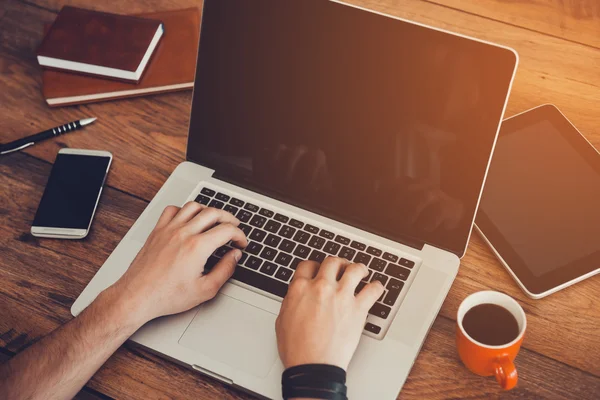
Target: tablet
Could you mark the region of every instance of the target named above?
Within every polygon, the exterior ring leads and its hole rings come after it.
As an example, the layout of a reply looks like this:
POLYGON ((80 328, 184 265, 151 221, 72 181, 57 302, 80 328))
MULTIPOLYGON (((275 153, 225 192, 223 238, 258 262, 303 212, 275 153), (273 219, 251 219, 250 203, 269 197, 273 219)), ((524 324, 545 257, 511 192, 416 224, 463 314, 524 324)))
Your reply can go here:
POLYGON ((541 298, 600 272, 600 155, 592 146, 554 105, 544 105, 509 118, 503 122, 490 167, 476 222, 477 228, 496 255, 527 295, 533 298, 541 298))

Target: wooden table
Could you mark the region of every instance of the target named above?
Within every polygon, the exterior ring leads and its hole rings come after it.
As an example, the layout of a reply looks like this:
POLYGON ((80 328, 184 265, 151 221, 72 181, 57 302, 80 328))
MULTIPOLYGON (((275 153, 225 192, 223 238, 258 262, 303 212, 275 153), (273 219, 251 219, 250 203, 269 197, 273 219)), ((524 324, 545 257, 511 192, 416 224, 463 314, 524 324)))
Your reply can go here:
MULTIPOLYGON (((40 72, 34 53, 42 38, 42 25, 52 21, 64 3, 120 13, 131 13, 182 8, 200 4, 192 0, 164 0, 101 2, 89 0, 2 0, 0 10, 0 138, 1 143, 82 117, 95 116, 100 120, 80 133, 69 134, 0 159, 0 355, 7 359, 72 318, 69 309, 76 298, 184 156, 191 96, 188 92, 51 110, 42 98, 40 72), (41 240, 29 235, 30 225, 57 151, 63 147, 111 150, 115 160, 89 237, 81 241, 41 240)), ((594 277, 542 300, 528 300, 493 256, 478 235, 474 234, 457 278, 428 337, 399 398, 600 398, 600 277, 594 277), (517 362, 520 378, 518 388, 503 394, 493 379, 473 376, 459 363, 454 344, 455 314, 460 301, 473 292, 485 289, 500 290, 519 300, 529 317, 528 331, 517 362)), ((596 147, 600 149, 600 1, 591 0, 351 0, 358 5, 511 46, 520 53, 520 63, 507 111, 508 116, 543 103, 555 103, 596 147)), ((79 396, 83 398, 175 398, 218 399, 252 398, 217 382, 126 344, 99 370, 79 396)))

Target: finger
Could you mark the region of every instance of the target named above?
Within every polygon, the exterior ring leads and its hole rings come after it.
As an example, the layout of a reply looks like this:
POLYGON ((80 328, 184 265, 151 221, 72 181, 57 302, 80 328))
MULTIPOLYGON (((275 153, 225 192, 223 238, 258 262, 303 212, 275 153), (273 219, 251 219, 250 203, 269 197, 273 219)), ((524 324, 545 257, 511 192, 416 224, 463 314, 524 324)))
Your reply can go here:
POLYGON ((156 224, 155 229, 158 229, 163 227, 173 220, 173 219, 180 209, 180 207, 176 207, 176 206, 171 205, 166 207, 163 211, 156 224))
POLYGON ((236 226, 229 223, 222 223, 217 226, 207 231, 198 237, 200 242, 209 246, 213 250, 231 241, 232 241, 235 246, 239 248, 244 248, 248 245, 248 241, 243 231, 236 226))
POLYGON ((336 281, 342 268, 350 263, 346 260, 341 258, 335 257, 327 257, 323 262, 320 267, 318 272, 317 277, 321 277, 331 281, 336 281))
POLYGON ((213 267, 211 271, 202 277, 199 281, 199 289, 201 293, 200 296, 204 301, 212 298, 217 294, 219 290, 233 274, 237 264, 241 257, 242 252, 238 249, 234 249, 226 253, 217 264, 213 267))
POLYGON ((360 281, 368 275, 368 268, 363 264, 354 263, 347 266, 340 280, 340 284, 343 288, 351 290, 353 294, 360 281))
POLYGON ((234 226, 238 226, 240 222, 237 218, 230 213, 216 208, 206 208, 192 218, 186 226, 192 234, 198 234, 206 231, 218 224, 229 224, 234 226))
POLYGON ((293 277, 295 279, 303 278, 311 280, 315 277, 319 268, 319 263, 312 261, 304 261, 299 264, 293 277))
POLYGON ((189 221, 205 208, 205 206, 199 203, 193 201, 189 201, 184 205, 173 219, 173 222, 181 225, 186 223, 189 221))
POLYGON ((363 310, 369 310, 375 303, 379 297, 383 294, 384 290, 384 286, 380 281, 376 280, 368 284, 356 295, 356 299, 359 303, 363 310))

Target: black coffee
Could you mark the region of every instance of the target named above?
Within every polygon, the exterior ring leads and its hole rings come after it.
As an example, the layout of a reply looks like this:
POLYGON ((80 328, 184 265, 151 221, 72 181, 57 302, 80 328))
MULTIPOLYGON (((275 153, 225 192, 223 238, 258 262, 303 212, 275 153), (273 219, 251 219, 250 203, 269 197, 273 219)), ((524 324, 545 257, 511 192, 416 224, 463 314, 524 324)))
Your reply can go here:
POLYGON ((463 328, 470 337, 479 342, 488 345, 504 345, 516 339, 519 334, 519 327, 516 319, 511 312, 500 306, 493 304, 480 304, 469 310, 465 315, 462 322, 463 328))

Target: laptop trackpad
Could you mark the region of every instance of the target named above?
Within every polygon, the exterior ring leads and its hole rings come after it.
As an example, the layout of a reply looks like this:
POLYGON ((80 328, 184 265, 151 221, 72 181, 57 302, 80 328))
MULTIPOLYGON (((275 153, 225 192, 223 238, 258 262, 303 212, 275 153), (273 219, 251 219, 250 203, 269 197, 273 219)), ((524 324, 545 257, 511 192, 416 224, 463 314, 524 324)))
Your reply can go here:
POLYGON ((250 305, 220 293, 210 302, 200 306, 196 315, 178 342, 185 347, 199 352, 217 361, 259 377, 266 377, 278 356, 275 329, 276 315, 250 305))

